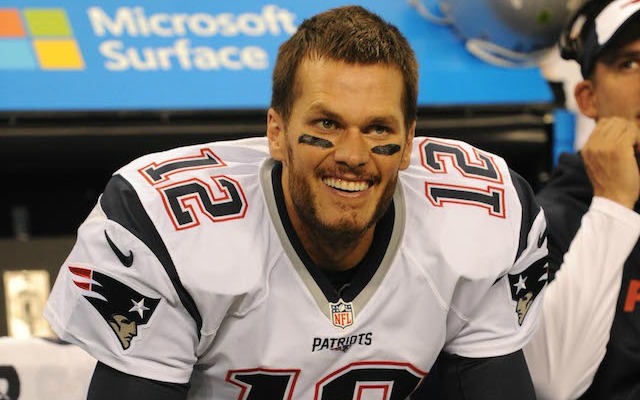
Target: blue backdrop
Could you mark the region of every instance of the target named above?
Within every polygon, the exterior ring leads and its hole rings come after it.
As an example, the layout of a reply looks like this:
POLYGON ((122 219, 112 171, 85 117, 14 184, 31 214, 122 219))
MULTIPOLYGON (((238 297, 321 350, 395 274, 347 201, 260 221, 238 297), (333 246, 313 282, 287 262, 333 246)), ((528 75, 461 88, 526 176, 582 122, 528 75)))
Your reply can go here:
POLYGON ((182 0, 112 0, 99 2, 86 0, 0 0, 0 111, 83 110, 226 109, 251 109, 268 107, 270 95, 270 74, 279 44, 288 38, 303 19, 325 9, 349 3, 357 3, 377 12, 400 28, 415 48, 419 60, 421 73, 419 103, 423 106, 432 106, 542 103, 552 100, 552 95, 538 68, 513 69, 503 68, 484 63, 467 52, 450 27, 433 24, 420 16, 405 0, 338 1, 280 0, 271 2, 255 0, 225 1, 182 0))

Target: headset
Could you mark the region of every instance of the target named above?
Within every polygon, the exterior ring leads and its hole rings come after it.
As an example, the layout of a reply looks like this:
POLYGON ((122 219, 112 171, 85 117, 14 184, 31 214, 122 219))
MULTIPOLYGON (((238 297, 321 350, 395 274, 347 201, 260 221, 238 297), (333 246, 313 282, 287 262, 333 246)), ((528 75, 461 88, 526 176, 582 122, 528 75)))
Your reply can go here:
POLYGON ((586 0, 576 11, 565 27, 560 36, 558 43, 561 57, 568 60, 575 60, 581 63, 584 56, 585 27, 594 25, 594 19, 612 0, 586 0))

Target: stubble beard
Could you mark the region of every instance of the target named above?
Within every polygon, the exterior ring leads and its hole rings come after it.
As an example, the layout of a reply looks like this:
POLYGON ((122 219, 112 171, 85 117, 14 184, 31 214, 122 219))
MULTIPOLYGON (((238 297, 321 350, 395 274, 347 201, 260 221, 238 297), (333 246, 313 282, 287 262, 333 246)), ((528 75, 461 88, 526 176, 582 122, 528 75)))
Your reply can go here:
POLYGON ((397 176, 387 184, 371 218, 364 225, 360 226, 353 222, 352 214, 358 211, 353 211, 348 213, 346 218, 342 218, 333 224, 324 222, 319 216, 316 198, 313 194, 310 187, 301 175, 289 174, 289 191, 295 211, 305 227, 310 239, 324 247, 331 248, 337 251, 351 248, 355 246, 363 235, 380 220, 390 206, 397 181, 397 176))

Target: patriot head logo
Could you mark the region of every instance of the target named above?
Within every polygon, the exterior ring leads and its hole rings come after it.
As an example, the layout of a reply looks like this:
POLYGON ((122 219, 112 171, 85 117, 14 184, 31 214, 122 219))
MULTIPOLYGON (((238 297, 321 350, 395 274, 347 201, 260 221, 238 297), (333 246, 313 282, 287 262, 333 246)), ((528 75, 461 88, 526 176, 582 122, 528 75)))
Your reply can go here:
POLYGON ((155 299, 141 294, 124 284, 108 276, 88 268, 69 266, 69 270, 73 276, 73 283, 84 291, 83 295, 101 315, 115 334, 124 350, 129 348, 133 339, 138 335, 138 327, 147 324, 161 299, 155 299))
POLYGON ((518 274, 508 274, 512 298, 516 303, 516 311, 519 325, 521 326, 534 300, 544 287, 548 279, 548 258, 544 257, 531 265, 525 270, 518 274))

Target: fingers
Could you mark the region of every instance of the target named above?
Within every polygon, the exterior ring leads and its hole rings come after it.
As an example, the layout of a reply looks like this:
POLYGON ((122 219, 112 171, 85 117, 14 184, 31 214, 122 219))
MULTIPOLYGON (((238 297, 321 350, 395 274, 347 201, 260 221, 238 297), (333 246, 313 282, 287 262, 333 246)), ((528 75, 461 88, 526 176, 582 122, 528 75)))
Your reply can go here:
POLYGON ((617 202, 632 209, 640 194, 640 173, 636 159, 636 155, 640 147, 640 130, 634 121, 618 117, 600 118, 594 130, 582 149, 581 154, 590 180, 594 189, 594 195, 604 197, 617 202))
POLYGON ((596 150, 601 149, 616 148, 622 145, 623 147, 634 146, 639 142, 640 133, 635 122, 619 117, 600 118, 588 142, 591 148, 596 150))

